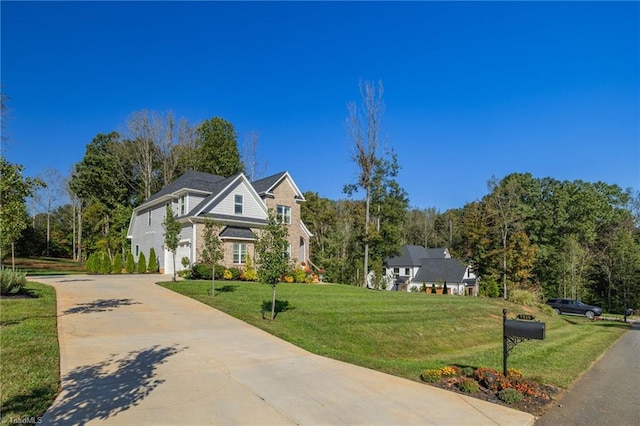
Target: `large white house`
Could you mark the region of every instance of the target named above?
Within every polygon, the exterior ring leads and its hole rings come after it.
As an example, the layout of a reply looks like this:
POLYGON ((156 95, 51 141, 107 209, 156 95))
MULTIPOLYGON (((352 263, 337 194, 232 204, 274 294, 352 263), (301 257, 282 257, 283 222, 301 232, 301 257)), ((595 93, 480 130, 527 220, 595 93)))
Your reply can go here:
POLYGON ((388 290, 403 290, 410 291, 418 289, 425 285, 430 289, 434 284, 438 293, 442 293, 445 282, 449 293, 454 294, 478 296, 478 280, 471 267, 460 260, 451 257, 447 248, 434 248, 426 249, 422 246, 412 245, 406 245, 402 247, 400 255, 386 259, 386 277, 388 290))
POLYGON ((204 226, 207 221, 212 219, 223 225, 219 234, 224 248, 224 258, 220 263, 226 267, 244 267, 248 256, 255 258, 254 244, 258 233, 267 223, 269 209, 288 226, 290 256, 300 261, 308 261, 311 234, 300 218, 300 204, 306 200, 287 171, 251 183, 242 172, 229 178, 191 170, 163 188, 133 211, 127 235, 131 242, 131 249, 137 263, 140 253, 148 257, 152 246, 158 257, 160 273, 172 274, 174 270, 172 253, 164 247, 164 223, 167 204, 182 226, 176 257, 175 271, 183 269, 182 259, 187 258, 189 267, 200 259, 204 226))

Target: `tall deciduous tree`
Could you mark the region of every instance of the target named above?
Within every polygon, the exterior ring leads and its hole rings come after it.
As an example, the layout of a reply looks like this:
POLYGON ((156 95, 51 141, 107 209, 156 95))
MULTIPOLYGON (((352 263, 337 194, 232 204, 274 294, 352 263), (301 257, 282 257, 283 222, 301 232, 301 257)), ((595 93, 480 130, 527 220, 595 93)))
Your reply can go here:
POLYGON ((267 162, 262 163, 258 157, 259 133, 254 130, 247 134, 244 141, 243 146, 242 158, 246 169, 246 173, 250 181, 254 181, 263 177, 267 169, 267 162))
POLYGON ((206 221, 203 236, 203 248, 201 256, 203 262, 212 266, 212 296, 215 296, 215 266, 224 256, 223 244, 219 237, 221 226, 217 223, 213 221, 206 221))
POLYGON ((46 255, 50 256, 51 226, 51 216, 55 208, 60 204, 65 204, 66 200, 65 182, 62 174, 56 169, 48 167, 44 169, 38 178, 47 185, 37 190, 34 196, 36 202, 44 211, 46 215, 46 255))
POLYGON ((157 187, 157 183, 158 177, 156 165, 160 157, 160 146, 163 146, 168 131, 167 126, 158 113, 144 110, 132 113, 126 122, 128 143, 123 145, 116 145, 116 147, 121 147, 126 148, 126 152, 120 152, 117 156, 120 162, 124 158, 129 162, 134 165, 134 170, 138 173, 131 173, 130 169, 127 176, 139 178, 139 183, 141 187, 143 200, 148 199, 157 187))
POLYGON ((99 239, 108 238, 110 233, 114 232, 121 235, 122 229, 113 225, 114 218, 121 216, 118 212, 124 207, 130 208, 134 198, 133 192, 129 189, 125 181, 125 175, 117 168, 117 162, 112 146, 119 143, 119 134, 115 132, 107 134, 98 134, 87 146, 83 159, 75 165, 69 184, 70 189, 79 201, 77 209, 78 213, 78 258, 82 258, 82 249, 86 246, 96 249, 101 248, 107 250, 104 244, 98 244, 99 239), (88 238, 82 238, 85 233, 88 238), (104 247, 95 247, 100 245, 104 247))
POLYGON ((378 83, 377 89, 372 82, 368 81, 360 84, 361 104, 359 105, 354 102, 348 104, 347 131, 353 145, 352 159, 358 168, 358 177, 356 183, 344 186, 344 192, 350 195, 359 190, 364 191, 365 201, 365 219, 363 240, 364 248, 363 286, 367 286, 367 276, 369 268, 370 222, 370 211, 371 195, 374 185, 376 166, 380 163, 379 150, 379 144, 382 115, 384 111, 384 104, 382 100, 383 90, 382 82, 378 83))
MULTIPOLYGON (((27 226, 28 222, 28 218, 25 199, 33 195, 35 190, 44 183, 38 179, 26 178, 22 176, 23 166, 10 163, 0 154, 0 266, 2 265, 5 254, 9 247, 13 247, 15 242, 20 236, 22 232, 27 226)), ((14 261, 14 255, 12 249, 12 265, 15 266, 14 261)))
POLYGON ((163 222, 163 226, 165 231, 164 240, 165 247, 172 253, 173 269, 173 275, 172 280, 176 282, 176 263, 175 261, 177 249, 179 242, 179 236, 182 226, 176 219, 170 204, 167 204, 166 208, 165 219, 163 222))
POLYGON ((282 276, 287 270, 289 266, 289 259, 287 255, 288 241, 288 230, 286 225, 282 222, 278 221, 274 213, 270 211, 267 225, 261 232, 256 244, 256 249, 258 269, 258 282, 272 286, 271 320, 275 319, 276 293, 276 288, 282 276))
POLYGON ((227 177, 234 175, 243 171, 244 167, 238 148, 236 131, 231 123, 219 117, 215 117, 205 121, 197 129, 196 134, 197 170, 227 177))
POLYGON ((503 294, 503 298, 507 300, 507 274, 508 270, 507 263, 507 246, 510 235, 520 228, 522 217, 519 205, 519 192, 520 188, 517 180, 506 178, 500 181, 494 177, 488 183, 490 194, 488 200, 491 212, 494 216, 499 231, 502 247, 503 294))

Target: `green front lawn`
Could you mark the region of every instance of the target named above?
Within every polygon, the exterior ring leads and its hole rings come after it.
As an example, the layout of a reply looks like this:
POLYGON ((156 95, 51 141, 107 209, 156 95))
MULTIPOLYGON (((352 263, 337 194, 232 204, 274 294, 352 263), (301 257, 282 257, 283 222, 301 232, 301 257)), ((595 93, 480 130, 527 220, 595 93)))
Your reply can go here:
MULTIPOLYGON (((84 262, 76 262, 70 259, 50 258, 16 258, 15 263, 16 269, 27 273, 28 276, 59 275, 77 274, 86 273, 84 262)), ((8 261, 4 267, 10 267, 12 262, 8 261)))
POLYGON ((579 317, 547 315, 534 308, 524 307, 496 299, 434 295, 370 290, 344 285, 292 284, 280 283, 277 288, 277 300, 289 307, 278 315, 274 322, 262 319, 261 306, 271 300, 271 288, 257 283, 217 281, 215 297, 210 297, 211 281, 187 281, 160 285, 206 303, 314 353, 419 381, 421 370, 453 364, 462 366, 502 368, 502 309, 507 307, 510 318, 519 313, 534 314, 537 319, 546 323, 546 340, 522 342, 509 355, 509 367, 519 369, 526 376, 539 377, 542 382, 566 388, 629 328, 628 324, 604 321, 592 321, 579 317))
POLYGON ((22 419, 41 416, 50 405, 58 392, 59 378, 59 349, 57 337, 56 297, 55 290, 50 286, 29 282, 26 287, 26 298, 1 298, 0 303, 0 381, 2 388, 0 402, 2 417, 0 425, 8 425, 22 419))

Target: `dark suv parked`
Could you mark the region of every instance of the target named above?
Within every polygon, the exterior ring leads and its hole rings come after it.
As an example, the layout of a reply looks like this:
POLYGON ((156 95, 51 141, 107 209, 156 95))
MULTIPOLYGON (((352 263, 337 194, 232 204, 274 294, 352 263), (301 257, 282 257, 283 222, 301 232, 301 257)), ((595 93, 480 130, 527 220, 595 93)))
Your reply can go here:
POLYGON ((556 313, 560 314, 583 315, 590 319, 591 319, 602 314, 602 310, 600 307, 588 305, 580 301, 571 299, 550 299, 545 303, 552 307, 556 313))

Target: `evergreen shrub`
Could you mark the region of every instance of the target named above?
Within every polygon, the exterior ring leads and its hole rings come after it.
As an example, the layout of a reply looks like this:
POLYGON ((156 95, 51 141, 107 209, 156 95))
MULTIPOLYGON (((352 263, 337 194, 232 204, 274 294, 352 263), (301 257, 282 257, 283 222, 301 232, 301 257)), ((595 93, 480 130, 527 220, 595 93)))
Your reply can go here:
POLYGON ((122 272, 123 264, 122 254, 120 253, 116 253, 114 257, 112 266, 111 271, 114 274, 119 274, 122 272))
POLYGON ((140 274, 146 273, 147 269, 146 257, 145 257, 144 253, 140 253, 138 262, 137 267, 137 273, 142 273, 140 274))
POLYGON ((158 271, 158 260, 155 251, 153 247, 151 247, 149 257, 148 269, 150 273, 157 273, 158 271))
POLYGON ((109 274, 111 271, 112 264, 111 260, 109 256, 106 252, 102 252, 100 256, 100 260, 99 273, 102 274, 109 274))
POLYGON ((127 255, 125 270, 127 273, 131 274, 135 272, 135 263, 133 254, 130 251, 127 255))

